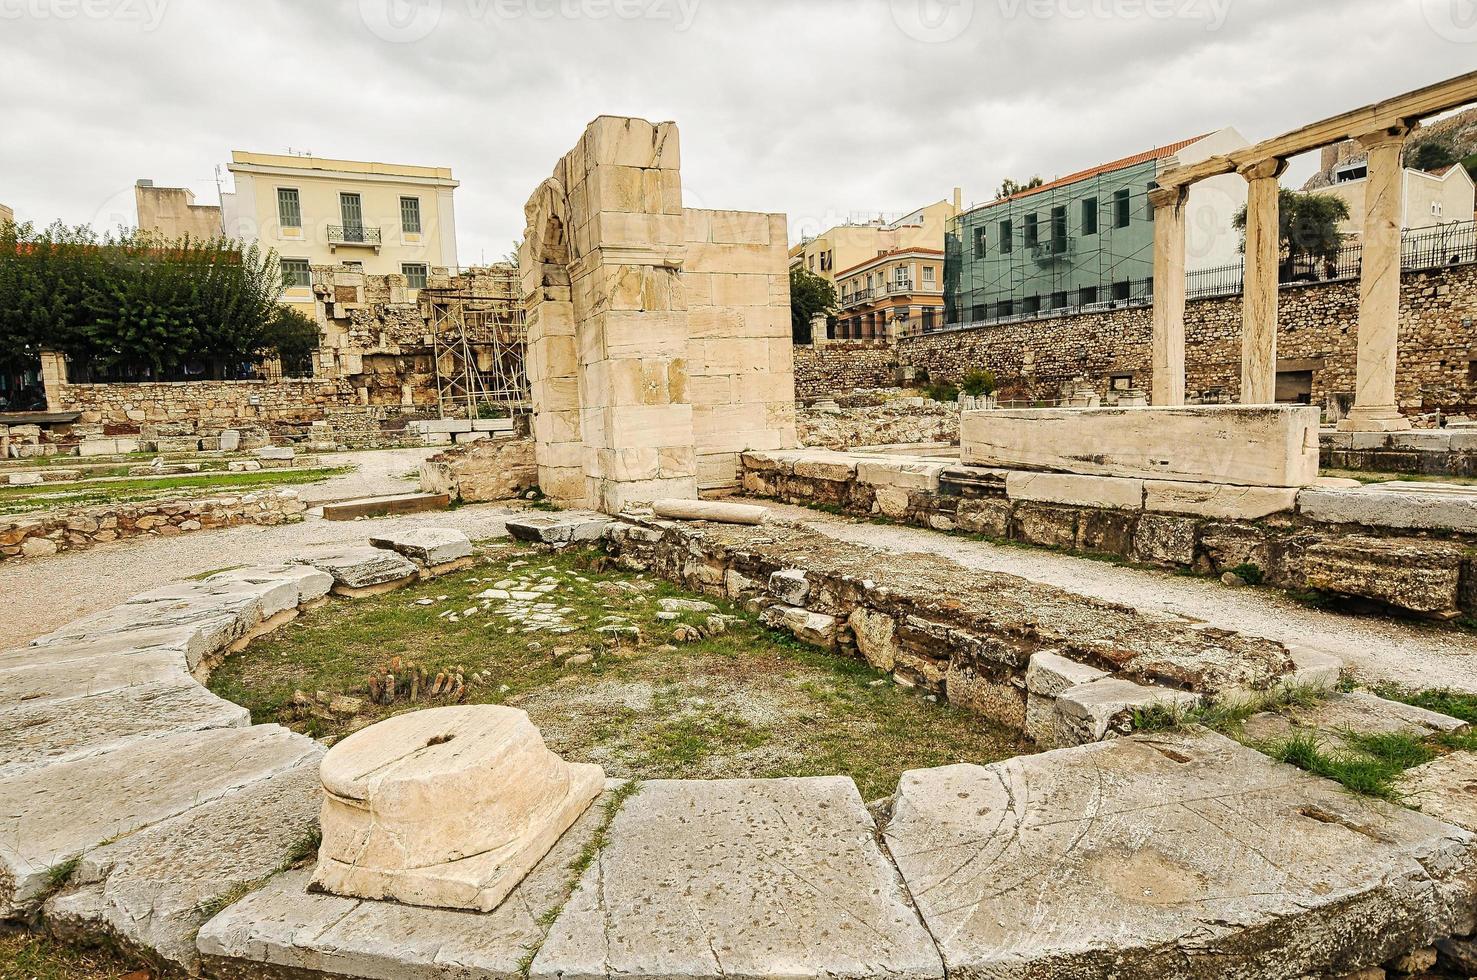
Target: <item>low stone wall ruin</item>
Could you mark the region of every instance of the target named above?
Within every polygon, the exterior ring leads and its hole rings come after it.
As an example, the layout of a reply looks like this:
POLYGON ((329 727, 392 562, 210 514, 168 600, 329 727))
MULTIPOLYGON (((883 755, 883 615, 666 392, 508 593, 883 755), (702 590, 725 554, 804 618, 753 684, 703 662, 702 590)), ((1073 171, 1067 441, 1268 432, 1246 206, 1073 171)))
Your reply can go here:
POLYGON ((0 561, 41 557, 146 535, 165 536, 249 524, 267 526, 298 522, 307 508, 294 490, 265 490, 246 494, 189 500, 107 505, 51 512, 41 516, 0 518, 0 561))
POLYGON ((455 501, 466 503, 493 502, 513 499, 538 486, 538 472, 532 438, 515 439, 485 439, 439 453, 423 462, 420 471, 420 487, 424 493, 447 494, 455 501))
POLYGON ((960 435, 960 411, 957 403, 939 403, 919 397, 878 399, 876 404, 830 407, 797 408, 797 434, 802 445, 838 450, 877 446, 932 444, 958 444, 960 435))
POLYGON ((796 398, 803 399, 824 398, 860 389, 882 389, 898 385, 898 346, 888 342, 864 343, 843 341, 808 345, 795 345, 794 352, 796 398))

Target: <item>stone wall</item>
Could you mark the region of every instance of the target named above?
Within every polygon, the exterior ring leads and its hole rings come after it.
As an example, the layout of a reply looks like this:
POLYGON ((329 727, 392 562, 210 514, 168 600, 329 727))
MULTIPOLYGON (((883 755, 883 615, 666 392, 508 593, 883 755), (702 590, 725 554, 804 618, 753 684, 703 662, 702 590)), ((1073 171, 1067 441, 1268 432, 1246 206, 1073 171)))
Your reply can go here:
POLYGON ((437 454, 421 464, 420 487, 424 493, 447 493, 455 500, 468 503, 510 500, 538 485, 538 471, 535 461, 533 439, 485 439, 437 454))
POLYGON ((824 398, 859 389, 891 388, 897 385, 898 347, 890 343, 829 342, 818 345, 798 345, 794 347, 796 397, 802 399, 824 398))
MULTIPOLYGON (((902 338, 897 355, 902 362, 927 371, 931 378, 959 381, 969 370, 984 366, 996 372, 1005 399, 1057 399, 1064 385, 1081 376, 1105 393, 1114 377, 1129 378, 1134 387, 1151 387, 1151 310, 1134 308, 902 338)), ((1398 400, 1406 414, 1477 412, 1477 332, 1472 325, 1477 302, 1477 266, 1466 265, 1428 272, 1406 273, 1402 279, 1398 400)), ((1278 340, 1279 372, 1311 372, 1311 404, 1325 406, 1333 396, 1353 397, 1357 347, 1358 281, 1348 280, 1282 288, 1278 340)), ((1186 391, 1192 401, 1234 401, 1239 397, 1242 305, 1240 295, 1191 301, 1186 308, 1186 391)))
POLYGON ((146 535, 171 536, 195 531, 249 524, 268 526, 301 521, 306 507, 293 490, 266 490, 247 494, 180 501, 162 501, 117 505, 110 504, 65 511, 53 511, 41 516, 0 519, 0 561, 49 556, 61 552, 88 548, 97 544, 146 535))
POLYGON ((352 385, 342 380, 286 380, 278 381, 220 381, 95 384, 61 384, 55 392, 48 391, 49 410, 56 412, 81 411, 81 422, 120 425, 168 422, 187 419, 224 429, 255 423, 283 421, 305 423, 323 418, 328 409, 358 404, 352 385))
POLYGON ((838 450, 877 446, 944 443, 959 444, 961 412, 957 403, 941 403, 917 397, 885 399, 878 404, 849 407, 818 407, 802 408, 797 411, 797 430, 802 445, 838 450))

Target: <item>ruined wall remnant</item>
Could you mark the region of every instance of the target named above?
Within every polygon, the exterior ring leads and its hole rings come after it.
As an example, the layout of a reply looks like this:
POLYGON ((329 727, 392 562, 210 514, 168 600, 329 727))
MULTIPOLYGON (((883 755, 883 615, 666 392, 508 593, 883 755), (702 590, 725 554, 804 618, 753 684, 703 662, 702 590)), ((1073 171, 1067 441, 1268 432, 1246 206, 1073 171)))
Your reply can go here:
POLYGON ((794 347, 796 395, 801 399, 830 397, 862 389, 883 389, 898 385, 899 351, 896 342, 839 342, 794 347))
POLYGON ((528 370, 541 488, 558 501, 615 512, 663 497, 691 498, 703 490, 737 486, 738 454, 746 448, 795 445, 793 364, 790 340, 786 224, 782 215, 684 209, 677 126, 620 117, 599 117, 530 198, 520 264, 528 333, 528 370))

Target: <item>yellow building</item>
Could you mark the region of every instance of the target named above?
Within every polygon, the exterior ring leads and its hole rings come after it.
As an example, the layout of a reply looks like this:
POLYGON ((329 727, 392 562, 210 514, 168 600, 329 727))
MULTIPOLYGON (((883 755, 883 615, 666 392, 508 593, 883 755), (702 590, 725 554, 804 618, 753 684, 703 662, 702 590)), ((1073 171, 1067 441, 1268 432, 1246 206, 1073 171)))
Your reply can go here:
POLYGON ((10 207, 0 203, 0 225, 14 221, 14 212, 10 207))
POLYGON ((139 179, 135 186, 137 224, 140 230, 154 233, 170 241, 178 240, 187 236, 193 239, 211 239, 220 237, 223 232, 221 207, 195 204, 194 192, 187 188, 158 187, 149 179, 139 179))
POLYGON ((457 261, 453 193, 458 184, 449 169, 234 151, 228 168, 234 177, 234 192, 221 195, 226 235, 276 251, 290 280, 284 300, 313 316, 312 265, 338 265, 372 274, 403 274, 412 293, 424 285, 432 267, 456 267, 457 261))
POLYGON ((952 201, 940 200, 893 221, 878 221, 838 225, 793 247, 790 253, 790 267, 801 266, 835 284, 838 272, 851 269, 882 254, 913 249, 944 249, 946 225, 962 208, 962 191, 956 187, 952 201))

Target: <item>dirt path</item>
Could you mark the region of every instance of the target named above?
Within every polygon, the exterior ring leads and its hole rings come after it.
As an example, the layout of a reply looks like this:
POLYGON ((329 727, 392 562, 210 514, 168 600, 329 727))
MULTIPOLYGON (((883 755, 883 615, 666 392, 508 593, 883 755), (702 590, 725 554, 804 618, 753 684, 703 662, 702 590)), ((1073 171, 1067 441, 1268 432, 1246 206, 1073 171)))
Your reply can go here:
POLYGON ((1477 694, 1477 635, 1401 620, 1361 617, 1307 608, 1276 592, 1262 589, 1230 589, 1215 581, 1131 568, 1039 550, 995 545, 919 529, 855 522, 810 510, 753 500, 828 536, 886 552, 943 555, 969 568, 1009 573, 1079 594, 1144 609, 1172 612, 1242 633, 1324 651, 1340 658, 1365 681, 1386 680, 1417 688, 1449 687, 1477 694))

